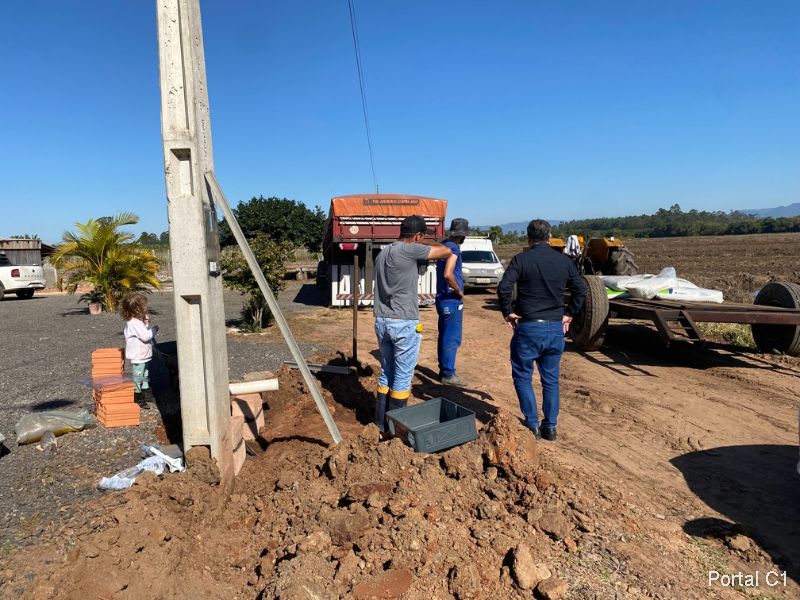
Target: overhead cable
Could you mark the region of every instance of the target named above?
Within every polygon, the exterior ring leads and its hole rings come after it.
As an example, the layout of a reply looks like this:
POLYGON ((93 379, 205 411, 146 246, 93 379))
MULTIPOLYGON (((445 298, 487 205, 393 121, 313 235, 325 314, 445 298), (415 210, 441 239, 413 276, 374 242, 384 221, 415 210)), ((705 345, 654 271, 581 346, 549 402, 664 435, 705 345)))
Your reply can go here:
POLYGON ((379 193, 379 188, 375 168, 373 145, 369 120, 362 64, 355 10, 353 0, 348 0, 348 4, 350 19, 358 76, 362 105, 362 110, 364 118, 372 174, 376 192, 379 193))

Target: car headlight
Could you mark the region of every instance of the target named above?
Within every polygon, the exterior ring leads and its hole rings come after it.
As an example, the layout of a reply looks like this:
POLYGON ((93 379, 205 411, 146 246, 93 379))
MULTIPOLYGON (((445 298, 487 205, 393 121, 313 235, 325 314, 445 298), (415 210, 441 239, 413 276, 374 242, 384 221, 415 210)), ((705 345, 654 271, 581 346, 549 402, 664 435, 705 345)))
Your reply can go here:
POLYGON ((470 269, 465 267, 462 267, 462 273, 467 274, 469 274, 470 273, 470 269))
POLYGON ((494 271, 494 273, 498 275, 502 275, 504 272, 504 271, 503 267, 497 267, 494 271))

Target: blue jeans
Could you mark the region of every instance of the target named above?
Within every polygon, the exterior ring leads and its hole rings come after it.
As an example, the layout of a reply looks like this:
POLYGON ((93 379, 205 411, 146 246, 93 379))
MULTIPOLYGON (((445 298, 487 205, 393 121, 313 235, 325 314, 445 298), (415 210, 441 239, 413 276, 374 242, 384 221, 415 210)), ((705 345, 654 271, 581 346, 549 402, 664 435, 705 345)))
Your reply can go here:
POLYGON ((450 377, 456 374, 455 362, 457 353, 462 341, 463 305, 462 300, 437 300, 436 306, 438 317, 438 335, 437 348, 440 377, 450 377))
POLYGON ((416 331, 419 320, 410 320, 392 319, 384 317, 376 317, 375 324, 375 331, 381 354, 381 373, 379 379, 379 392, 388 388, 390 397, 401 400, 405 400, 410 396, 411 384, 419 353, 422 335, 416 331))
POLYGON ((565 345, 562 321, 520 321, 517 325, 511 341, 511 355, 512 377, 522 413, 525 417, 525 425, 531 428, 539 427, 536 399, 532 385, 533 363, 537 364, 542 385, 544 418, 541 423, 542 428, 556 427, 559 408, 559 389, 560 361, 565 345))

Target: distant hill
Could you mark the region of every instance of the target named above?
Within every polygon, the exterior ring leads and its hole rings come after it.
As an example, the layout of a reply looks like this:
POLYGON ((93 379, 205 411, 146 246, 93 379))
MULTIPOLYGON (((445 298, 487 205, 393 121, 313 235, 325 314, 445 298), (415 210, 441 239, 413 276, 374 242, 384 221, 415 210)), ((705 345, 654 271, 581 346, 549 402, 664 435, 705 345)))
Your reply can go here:
MULTIPOLYGON (((500 226, 504 234, 514 231, 524 234, 526 232, 529 221, 524 221, 522 222, 518 222, 503 224, 500 226)), ((558 226, 563 220, 551 219, 547 221, 554 227, 558 226)), ((489 225, 476 226, 483 230, 489 229, 489 225)))
POLYGON ((740 211, 740 212, 756 216, 765 217, 771 217, 775 218, 786 217, 800 216, 800 201, 789 205, 771 208, 757 209, 745 209, 740 211))

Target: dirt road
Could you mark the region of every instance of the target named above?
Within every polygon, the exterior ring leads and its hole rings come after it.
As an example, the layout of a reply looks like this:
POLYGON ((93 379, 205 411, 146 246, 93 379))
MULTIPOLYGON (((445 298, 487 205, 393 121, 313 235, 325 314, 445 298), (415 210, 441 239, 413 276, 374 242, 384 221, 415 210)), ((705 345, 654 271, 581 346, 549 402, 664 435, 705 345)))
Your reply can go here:
MULTIPOLYGON (((464 341, 456 367, 469 384, 466 388, 447 388, 436 383, 436 311, 423 309, 424 341, 412 391, 415 401, 444 396, 472 409, 492 434, 443 454, 419 457, 396 441, 379 443, 370 422, 378 362, 370 310, 361 311, 359 329, 360 376, 322 377, 323 392, 346 441, 335 449, 296 371, 281 371, 281 388, 266 403, 265 454, 248 460, 229 497, 189 472, 139 484, 126 494, 109 495, 87 507, 87 521, 67 523, 49 543, 0 556, 0 597, 90 597, 361 598, 531 598, 531 586, 523 586, 526 547, 536 563, 555 575, 536 594, 548 598, 800 598, 800 480, 797 476, 797 393, 800 388, 800 360, 742 353, 720 346, 663 348, 656 333, 643 326, 613 324, 604 351, 584 354, 568 346, 562 365, 562 404, 558 443, 536 443, 515 422, 520 415, 510 376, 508 349, 511 332, 502 321, 492 294, 474 293, 466 298, 464 341), (510 462, 492 462, 507 451, 510 462)), ((308 347, 340 349, 340 360, 350 355, 352 312, 322 308, 314 285, 296 283, 283 292, 295 338, 308 347)), ((276 329, 248 339, 248 355, 258 359, 261 347, 274 348, 281 334, 276 329)))
MULTIPOLYGON (((619 527, 610 541, 611 549, 640 577, 650 581, 675 582, 678 588, 702 597, 727 591, 719 586, 706 587, 709 571, 761 575, 761 593, 776 597, 800 597, 800 512, 800 480, 795 469, 798 458, 798 393, 800 389, 800 359, 743 353, 721 346, 664 348, 654 329, 620 322, 612 325, 606 346, 601 352, 582 353, 569 344, 562 365, 562 401, 558 443, 539 443, 541 451, 563 470, 579 473, 589 494, 593 484, 610 486, 619 492, 619 527), (765 586, 764 577, 769 570, 787 572, 787 586, 765 586)), ((465 305, 464 344, 458 356, 457 370, 470 384, 464 389, 444 388, 436 383, 436 314, 432 307, 422 310, 425 333, 413 391, 418 400, 444 395, 475 410, 484 423, 499 407, 520 414, 511 379, 507 348, 512 332, 503 322, 492 293, 469 293, 465 305)), ((362 312, 359 330, 360 358, 377 368, 371 313, 362 312)), ((350 311, 334 314, 339 327, 333 327, 329 310, 319 313, 330 325, 308 328, 319 336, 348 336, 350 311)))

